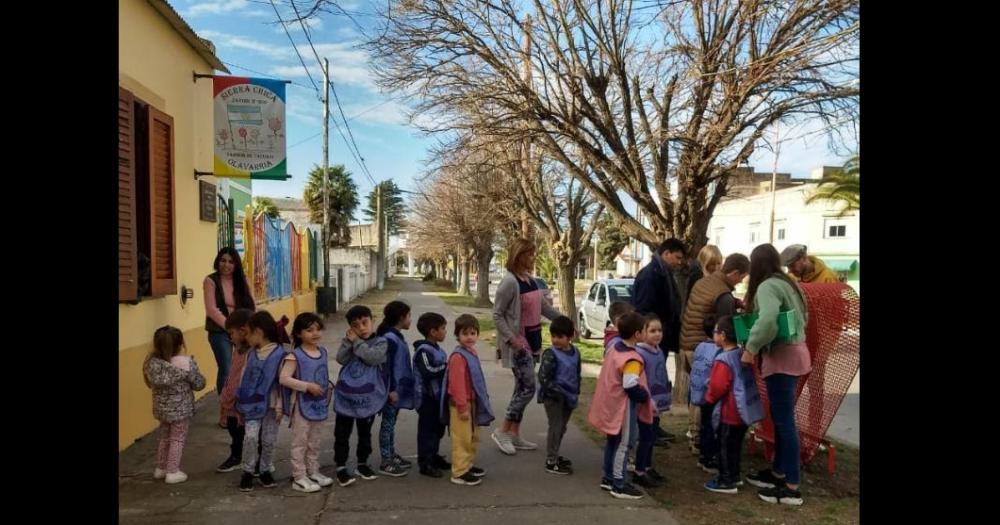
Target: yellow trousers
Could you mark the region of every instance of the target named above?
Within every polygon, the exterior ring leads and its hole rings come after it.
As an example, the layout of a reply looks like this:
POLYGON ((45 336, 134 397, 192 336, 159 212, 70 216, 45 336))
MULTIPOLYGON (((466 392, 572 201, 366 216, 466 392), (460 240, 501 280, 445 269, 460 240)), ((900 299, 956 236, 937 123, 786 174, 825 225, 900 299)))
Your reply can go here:
POLYGON ((453 403, 449 402, 449 429, 452 447, 451 461, 452 465, 452 477, 457 478, 468 472, 474 464, 479 442, 479 431, 475 421, 476 409, 476 402, 472 401, 470 405, 468 420, 463 421, 459 416, 458 410, 453 403))

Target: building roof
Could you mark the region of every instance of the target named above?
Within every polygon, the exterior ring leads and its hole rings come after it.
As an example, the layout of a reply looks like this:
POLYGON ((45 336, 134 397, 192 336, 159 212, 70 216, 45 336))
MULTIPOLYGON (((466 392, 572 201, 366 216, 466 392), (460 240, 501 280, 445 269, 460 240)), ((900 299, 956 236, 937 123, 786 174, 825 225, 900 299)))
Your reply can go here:
POLYGON ((157 10, 169 23, 191 46, 202 58, 216 70, 222 71, 226 73, 231 73, 215 54, 215 46, 209 40, 201 38, 194 31, 169 3, 164 0, 147 0, 153 8, 157 10))

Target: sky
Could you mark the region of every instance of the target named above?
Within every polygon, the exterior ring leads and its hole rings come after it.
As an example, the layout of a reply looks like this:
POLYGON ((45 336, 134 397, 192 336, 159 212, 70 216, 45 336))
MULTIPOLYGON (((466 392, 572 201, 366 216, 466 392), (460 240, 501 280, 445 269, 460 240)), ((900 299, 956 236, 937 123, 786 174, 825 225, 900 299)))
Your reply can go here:
MULTIPOLYGON (((322 162, 322 104, 312 81, 322 90, 322 70, 298 23, 288 24, 287 29, 309 71, 304 68, 268 0, 172 0, 172 4, 197 33, 215 44, 218 55, 234 76, 276 78, 293 81, 287 88, 288 171, 293 177, 286 181, 253 181, 253 195, 301 198, 309 170, 322 162)), ((358 47, 363 38, 361 30, 373 26, 372 3, 360 0, 345 0, 339 4, 355 14, 353 21, 347 16, 324 13, 308 23, 311 39, 320 58, 329 58, 332 81, 361 156, 375 181, 394 179, 403 189, 416 190, 414 179, 423 175, 428 152, 435 140, 408 126, 406 106, 380 91, 368 66, 369 56, 358 47)), ((829 151, 826 137, 808 125, 792 130, 782 130, 778 171, 791 173, 793 177, 808 178, 812 169, 825 165, 842 165, 845 159, 829 151)), ((331 125, 329 159, 330 165, 343 164, 352 172, 363 204, 374 185, 348 150, 345 139, 331 125)), ((773 153, 758 147, 749 163, 761 172, 770 172, 774 162, 773 153)), ((275 2, 283 19, 291 18, 295 15, 287 2, 279 0, 275 2)), ((340 112, 335 103, 331 103, 331 114, 339 120, 340 112)), ((348 134, 340 120, 343 133, 348 134)))

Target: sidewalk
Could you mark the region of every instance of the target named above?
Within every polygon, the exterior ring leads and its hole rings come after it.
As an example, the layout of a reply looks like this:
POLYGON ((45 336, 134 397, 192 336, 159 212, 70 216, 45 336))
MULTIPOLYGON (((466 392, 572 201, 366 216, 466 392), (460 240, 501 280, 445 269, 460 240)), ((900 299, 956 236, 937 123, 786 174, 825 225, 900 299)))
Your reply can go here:
MULTIPOLYGON (((379 524, 401 519, 411 525, 454 523, 577 525, 592 522, 613 522, 617 525, 676 524, 672 515, 649 496, 637 501, 616 500, 598 488, 603 452, 574 425, 570 425, 563 442, 563 454, 573 460, 576 471, 572 476, 553 476, 543 471, 544 451, 521 451, 511 458, 500 453, 489 437, 490 429, 482 428, 477 464, 489 472, 481 486, 467 487, 451 484, 447 478, 430 479, 414 471, 404 478, 380 477, 373 481, 360 480, 345 489, 337 485, 313 494, 297 493, 290 488, 289 442, 291 431, 283 424, 276 447, 276 488, 265 489, 258 486, 250 494, 238 492, 239 472, 216 474, 213 469, 228 455, 228 433, 217 426, 217 400, 213 393, 200 402, 191 426, 182 469, 190 476, 187 482, 173 486, 152 480, 157 434, 150 434, 119 455, 119 511, 121 523, 183 523, 219 525, 279 520, 286 523, 346 524, 379 524)), ((412 329, 403 333, 409 343, 419 338, 415 320, 426 311, 438 311, 448 319, 450 331, 456 314, 438 297, 423 294, 424 283, 404 277, 400 298, 413 307, 412 329)), ((487 344, 478 345, 495 414, 501 419, 513 388, 512 375, 494 360, 495 348, 487 344)), ((395 432, 398 452, 415 461, 417 416, 413 411, 401 411, 395 432)), ((522 436, 544 447, 547 424, 543 409, 533 402, 525 413, 522 436)), ((348 326, 341 316, 327 324, 323 339, 332 356, 348 326)), ((322 472, 332 477, 333 418, 324 428, 321 454, 322 472)), ((368 464, 375 468, 379 465, 377 421, 373 429, 373 452, 368 464)), ((450 457, 450 440, 446 435, 441 444, 442 454, 450 457)), ((331 359, 331 375, 335 375, 340 367, 331 359)), ((456 344, 450 337, 445 346, 450 350, 456 344)))

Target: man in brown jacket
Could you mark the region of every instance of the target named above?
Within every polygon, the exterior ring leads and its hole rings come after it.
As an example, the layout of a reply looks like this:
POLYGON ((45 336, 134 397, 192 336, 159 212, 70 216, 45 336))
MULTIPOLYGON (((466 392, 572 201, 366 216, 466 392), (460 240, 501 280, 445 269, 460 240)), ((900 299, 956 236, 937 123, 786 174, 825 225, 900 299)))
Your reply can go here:
MULTIPOLYGON (((695 347, 706 339, 703 324, 706 317, 712 315, 716 317, 737 314, 737 302, 731 291, 748 275, 750 263, 748 257, 739 253, 733 253, 726 258, 721 269, 697 281, 691 291, 683 317, 681 332, 681 345, 685 374, 678 374, 679 379, 674 388, 674 403, 688 403, 688 375, 690 373, 695 347)), ((691 441, 692 452, 696 451, 699 437, 700 413, 698 405, 689 405, 689 417, 688 428, 691 441)))
POLYGON ((840 282, 836 273, 829 269, 823 261, 817 257, 807 254, 807 246, 800 244, 793 244, 784 249, 781 253, 781 262, 795 278, 804 283, 836 283, 840 282))

